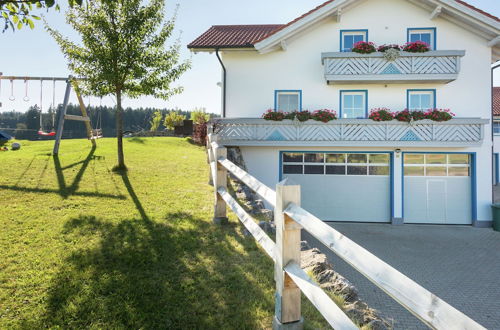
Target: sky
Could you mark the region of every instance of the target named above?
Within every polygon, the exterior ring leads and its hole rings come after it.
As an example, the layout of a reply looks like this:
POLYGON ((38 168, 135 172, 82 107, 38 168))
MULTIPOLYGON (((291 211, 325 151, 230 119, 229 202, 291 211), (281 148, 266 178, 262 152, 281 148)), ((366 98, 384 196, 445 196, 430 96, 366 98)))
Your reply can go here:
MULTIPOLYGON (((202 106, 209 112, 220 113, 220 88, 217 84, 221 79, 220 66, 214 54, 202 53, 192 54, 185 46, 208 29, 211 25, 232 24, 278 24, 287 23, 325 1, 325 0, 183 0, 171 1, 167 0, 166 16, 171 18, 177 5, 179 6, 175 30, 171 42, 180 37, 181 45, 181 59, 191 61, 192 67, 174 84, 184 87, 184 92, 165 101, 148 97, 136 99, 125 99, 122 105, 133 107, 178 108, 189 110, 202 106)), ((0 33, 0 70, 4 75, 29 76, 67 76, 69 72, 66 65, 66 61, 58 46, 52 38, 38 21, 34 31, 28 28, 0 33)), ((22 81, 13 84, 16 101, 9 101, 12 85, 7 81, 1 81, 0 92, 1 111, 19 110, 24 112, 29 105, 40 104, 40 82, 30 82, 28 86, 28 102, 23 101, 26 87, 22 81)), ((42 12, 49 24, 57 29, 63 34, 73 39, 77 38, 70 26, 65 23, 64 10, 60 12, 52 11, 42 12)), ((492 14, 500 17, 500 0, 467 0, 467 2, 492 14)), ((52 103, 52 81, 43 84, 43 108, 45 112, 52 103)), ((116 103, 111 97, 100 99, 91 97, 84 100, 92 105, 102 104, 112 106, 116 103)), ((55 104, 62 103, 65 86, 64 82, 55 84, 55 104)), ((500 86, 500 69, 496 69, 494 85, 500 86)), ((76 98, 73 94, 70 101, 76 103, 76 98)))

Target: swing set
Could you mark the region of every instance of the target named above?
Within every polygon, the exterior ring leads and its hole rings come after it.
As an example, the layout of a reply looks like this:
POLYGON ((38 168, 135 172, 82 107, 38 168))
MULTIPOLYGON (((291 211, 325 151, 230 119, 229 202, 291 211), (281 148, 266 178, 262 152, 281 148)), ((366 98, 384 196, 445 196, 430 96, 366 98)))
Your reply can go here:
MULTIPOLYGON (((27 102, 31 101, 28 95, 29 85, 29 81, 40 81, 40 106, 34 105, 38 108, 40 121, 37 133, 40 136, 55 136, 55 142, 52 154, 57 155, 59 151, 59 147, 62 137, 65 120, 82 121, 85 126, 88 139, 92 142, 92 146, 96 146, 95 140, 103 137, 101 122, 101 110, 98 110, 97 117, 97 122, 95 127, 93 127, 78 86, 78 81, 83 79, 71 77, 34 77, 12 76, 4 76, 0 72, 0 97, 1 95, 1 84, 2 80, 10 81, 10 93, 9 100, 13 101, 17 100, 14 94, 14 81, 24 81, 25 96, 23 97, 23 101, 27 102), (52 81, 52 102, 49 111, 51 115, 52 128, 49 130, 44 129, 43 118, 43 85, 44 81, 52 81), (55 126, 56 107, 55 98, 56 81, 66 81, 66 87, 62 110, 60 113, 57 130, 55 126), (81 112, 81 116, 73 115, 69 115, 66 113, 72 86, 75 91, 81 112)), ((0 107, 3 105, 0 101, 0 107)))

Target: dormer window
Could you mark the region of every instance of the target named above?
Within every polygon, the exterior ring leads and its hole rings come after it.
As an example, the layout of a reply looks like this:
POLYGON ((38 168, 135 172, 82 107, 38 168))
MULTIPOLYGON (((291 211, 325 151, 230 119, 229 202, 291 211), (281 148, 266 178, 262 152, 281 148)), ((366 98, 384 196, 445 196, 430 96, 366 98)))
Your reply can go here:
POLYGON ((343 52, 351 52, 352 49, 355 43, 362 41, 368 41, 368 30, 341 30, 340 34, 340 51, 343 52))
POLYGON ((407 41, 410 42, 421 41, 427 43, 430 47, 431 50, 436 50, 436 28, 409 28, 408 31, 407 41))

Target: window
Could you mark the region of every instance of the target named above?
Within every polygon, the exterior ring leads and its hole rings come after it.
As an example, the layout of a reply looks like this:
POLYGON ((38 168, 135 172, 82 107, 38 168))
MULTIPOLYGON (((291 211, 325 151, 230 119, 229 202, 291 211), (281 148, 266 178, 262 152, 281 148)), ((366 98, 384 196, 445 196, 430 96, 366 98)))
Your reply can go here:
POLYGON ((275 91, 275 110, 278 111, 288 112, 297 111, 301 111, 302 105, 301 106, 302 100, 302 95, 301 91, 297 90, 288 90, 286 91, 275 91))
POLYGON ((352 49, 355 43, 362 41, 367 41, 368 39, 368 30, 344 30, 340 32, 341 36, 340 37, 340 51, 343 52, 350 52, 352 49))
POLYGON ((456 176, 466 177, 470 176, 470 154, 404 154, 404 176, 439 176, 458 177, 456 176))
POLYGON ((367 114, 367 91, 340 91, 340 114, 341 118, 366 118, 367 114))
POLYGON ((435 90, 407 90, 407 108, 411 110, 427 110, 436 107, 436 99, 435 90))
POLYGON ((300 174, 323 175, 343 175, 382 176, 388 176, 390 172, 390 156, 386 153, 290 153, 286 152, 282 154, 283 167, 282 168, 282 174, 300 174))
POLYGON ((500 135, 500 122, 494 122, 493 125, 493 133, 496 135, 500 135))
POLYGON ((408 29, 408 42, 422 41, 428 44, 429 45, 431 50, 435 50, 436 48, 436 28, 412 28, 408 29))

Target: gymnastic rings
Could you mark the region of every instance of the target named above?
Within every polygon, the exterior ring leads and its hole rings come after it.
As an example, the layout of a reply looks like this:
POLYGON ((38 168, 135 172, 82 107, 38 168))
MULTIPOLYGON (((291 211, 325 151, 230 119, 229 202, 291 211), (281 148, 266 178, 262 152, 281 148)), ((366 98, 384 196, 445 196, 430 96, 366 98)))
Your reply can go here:
POLYGON ((25 96, 23 97, 23 101, 28 102, 30 99, 28 95, 28 81, 29 80, 25 79, 25 96))
POLYGON ((11 95, 9 96, 9 100, 11 101, 15 101, 14 90, 14 84, 12 79, 10 80, 11 86, 11 95))

